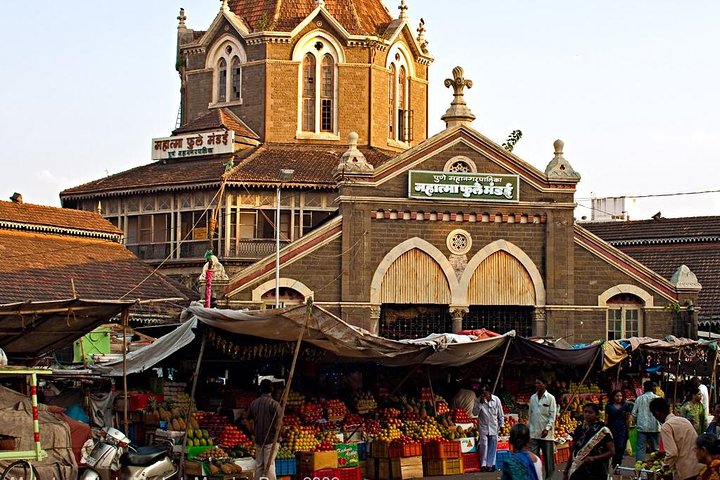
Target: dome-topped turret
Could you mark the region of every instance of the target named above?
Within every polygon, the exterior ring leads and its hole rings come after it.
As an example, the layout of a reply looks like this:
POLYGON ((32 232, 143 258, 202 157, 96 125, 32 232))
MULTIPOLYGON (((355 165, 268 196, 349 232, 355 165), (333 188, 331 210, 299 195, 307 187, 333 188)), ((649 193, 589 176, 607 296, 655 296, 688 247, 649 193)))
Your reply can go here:
MULTIPOLYGON (((229 0, 228 5, 231 11, 246 23, 251 31, 291 31, 301 23, 318 5, 318 0, 229 0)), ((393 19, 390 13, 380 0, 326 0, 320 4, 351 34, 358 35, 375 35, 382 34, 393 19)))

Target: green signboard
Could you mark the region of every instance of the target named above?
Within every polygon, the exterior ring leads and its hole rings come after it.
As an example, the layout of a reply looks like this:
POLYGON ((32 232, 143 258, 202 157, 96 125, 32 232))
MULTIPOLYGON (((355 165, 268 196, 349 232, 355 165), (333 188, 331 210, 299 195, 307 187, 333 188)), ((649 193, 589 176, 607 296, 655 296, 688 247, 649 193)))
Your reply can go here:
POLYGON ((410 171, 408 179, 409 197, 421 199, 439 199, 469 201, 504 202, 519 202, 519 175, 477 173, 422 171, 410 171))

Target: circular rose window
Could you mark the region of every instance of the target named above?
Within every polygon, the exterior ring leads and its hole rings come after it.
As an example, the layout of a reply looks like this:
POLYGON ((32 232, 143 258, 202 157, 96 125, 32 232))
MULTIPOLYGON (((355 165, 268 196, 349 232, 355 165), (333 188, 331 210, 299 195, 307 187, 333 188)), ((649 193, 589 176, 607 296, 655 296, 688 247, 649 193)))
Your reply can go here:
POLYGON ((446 242, 448 248, 452 254, 461 255, 465 254, 472 248, 472 240, 470 234, 464 230, 458 229, 451 232, 448 236, 446 242))

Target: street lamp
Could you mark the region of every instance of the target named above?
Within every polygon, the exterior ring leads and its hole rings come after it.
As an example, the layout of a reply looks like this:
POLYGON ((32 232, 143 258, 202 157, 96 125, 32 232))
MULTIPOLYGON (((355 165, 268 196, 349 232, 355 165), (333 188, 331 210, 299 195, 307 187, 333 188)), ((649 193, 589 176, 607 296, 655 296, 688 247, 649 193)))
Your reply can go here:
POLYGON ((275 307, 276 309, 280 307, 279 298, 280 258, 280 209, 281 191, 282 183, 292 180, 295 171, 292 169, 281 169, 278 176, 278 181, 276 199, 276 216, 275 221, 276 243, 276 255, 275 278, 275 307))

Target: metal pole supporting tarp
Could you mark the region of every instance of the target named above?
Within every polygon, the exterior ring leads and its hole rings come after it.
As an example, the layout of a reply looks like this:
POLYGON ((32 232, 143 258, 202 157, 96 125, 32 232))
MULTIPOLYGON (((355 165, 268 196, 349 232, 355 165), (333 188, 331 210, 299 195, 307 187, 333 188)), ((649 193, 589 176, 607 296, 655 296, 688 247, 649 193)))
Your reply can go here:
POLYGON ((513 338, 509 338, 507 343, 498 372, 495 379, 492 390, 491 394, 494 395, 501 375, 504 367, 510 344, 513 340, 513 338))
POLYGON ((188 436, 188 431, 190 428, 190 417, 196 404, 195 399, 196 388, 201 364, 206 344, 207 336, 207 330, 203 334, 198 358, 193 376, 193 380, 190 395, 191 401, 188 407, 185 417, 185 435, 183 436, 182 449, 179 465, 178 478, 184 478, 184 469, 185 451, 187 446, 188 436))
POLYGON ((594 358, 590 363, 586 372, 581 382, 577 385, 562 413, 563 414, 567 412, 572 402, 576 397, 581 386, 584 384, 593 368, 595 362, 598 358, 599 354, 603 351, 602 345, 600 345, 594 358))

